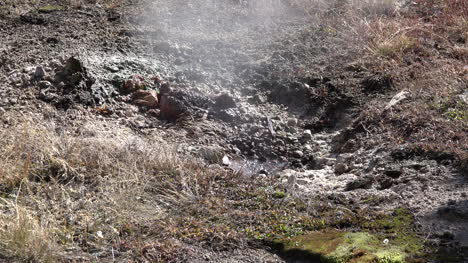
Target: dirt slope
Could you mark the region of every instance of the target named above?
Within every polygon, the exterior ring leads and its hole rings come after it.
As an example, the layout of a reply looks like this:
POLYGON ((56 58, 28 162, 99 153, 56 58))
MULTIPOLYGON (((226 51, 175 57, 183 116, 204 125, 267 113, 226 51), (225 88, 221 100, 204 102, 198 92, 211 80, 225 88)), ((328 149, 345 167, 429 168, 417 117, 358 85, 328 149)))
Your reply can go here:
POLYGON ((6 261, 51 262, 290 262, 302 257, 307 262, 323 261, 340 262, 461 262, 467 261, 467 127, 468 37, 464 2, 448 1, 432 5, 416 2, 412 5, 388 5, 386 1, 365 5, 350 5, 346 0, 334 3, 295 1, 201 1, 188 1, 30 2, 9 2, 0 9, 0 143, 1 221, 6 227, 0 231, 0 257, 6 261), (313 247, 298 255, 287 250, 291 241, 321 230, 327 240, 344 242, 338 233, 371 233, 368 243, 377 247, 360 247, 339 255, 313 247), (380 249, 387 246, 398 255, 379 257, 380 249))

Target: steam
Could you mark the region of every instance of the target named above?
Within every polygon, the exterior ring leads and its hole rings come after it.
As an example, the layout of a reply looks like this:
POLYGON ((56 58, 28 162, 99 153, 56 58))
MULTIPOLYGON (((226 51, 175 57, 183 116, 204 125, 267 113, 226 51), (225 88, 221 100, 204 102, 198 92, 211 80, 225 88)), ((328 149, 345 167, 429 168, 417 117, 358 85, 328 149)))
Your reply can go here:
POLYGON ((282 0, 259 0, 255 1, 237 0, 176 0, 174 1, 150 1, 146 7, 151 13, 144 22, 148 26, 160 29, 171 39, 196 38, 211 36, 217 38, 226 37, 241 33, 245 33, 258 27, 273 27, 276 20, 286 13, 287 9, 282 0))
MULTIPOLYGON (((395 7, 398 0, 337 0, 333 1, 317 0, 146 0, 139 24, 156 53, 166 55, 167 64, 176 65, 174 71, 195 72, 195 79, 202 79, 211 78, 211 83, 216 82, 221 86, 234 82, 242 82, 239 77, 228 73, 238 71, 239 66, 267 61, 277 53, 285 49, 290 49, 290 54, 298 53, 291 49, 300 48, 300 53, 309 48, 307 41, 296 39, 301 30, 307 30, 321 23, 319 14, 333 12, 335 8, 341 8, 345 11, 350 8, 368 13, 386 12, 395 7), (295 43, 290 41, 296 41, 302 41, 302 43, 295 43), (281 43, 274 47, 274 43, 281 43)), ((291 61, 298 58, 281 58, 286 64, 301 63, 301 61, 291 61)))

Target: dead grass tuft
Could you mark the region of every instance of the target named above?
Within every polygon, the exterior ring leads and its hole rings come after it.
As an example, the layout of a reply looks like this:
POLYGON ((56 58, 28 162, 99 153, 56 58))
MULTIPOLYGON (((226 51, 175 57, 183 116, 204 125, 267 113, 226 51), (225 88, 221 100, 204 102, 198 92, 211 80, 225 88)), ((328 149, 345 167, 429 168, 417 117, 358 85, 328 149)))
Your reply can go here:
POLYGON ((0 247, 7 256, 16 258, 26 262, 57 262, 59 258, 56 254, 59 250, 55 239, 54 230, 44 218, 38 219, 33 212, 10 201, 3 199, 0 202, 1 213, 0 216, 0 223, 2 226, 0 229, 0 247))
MULTIPOLYGON (((424 1, 415 1, 404 11, 395 16, 365 17, 357 15, 350 15, 342 19, 344 26, 340 29, 344 32, 343 37, 354 40, 349 42, 362 50, 363 56, 359 61, 362 69, 367 69, 385 76, 392 80, 393 89, 385 89, 385 83, 374 82, 382 87, 373 87, 385 96, 370 99, 363 111, 356 131, 360 129, 376 142, 384 143, 390 141, 396 145, 404 145, 409 148, 418 150, 420 154, 428 156, 443 155, 451 156, 460 164, 467 163, 467 116, 466 105, 456 98, 466 90, 468 78, 464 69, 468 59, 467 25, 468 17, 468 1, 450 0, 424 1), (382 106, 388 103, 397 90, 407 89, 414 95, 389 112, 382 111, 382 106), (359 125, 364 125, 365 129, 361 129, 359 125)), ((362 82, 359 92, 366 91, 366 82, 362 82)), ((359 140, 364 143, 370 138, 359 140)))
POLYGON ((389 39, 385 40, 380 43, 372 50, 376 55, 384 57, 396 58, 404 56, 404 54, 412 49, 416 47, 416 39, 407 36, 403 34, 389 39))

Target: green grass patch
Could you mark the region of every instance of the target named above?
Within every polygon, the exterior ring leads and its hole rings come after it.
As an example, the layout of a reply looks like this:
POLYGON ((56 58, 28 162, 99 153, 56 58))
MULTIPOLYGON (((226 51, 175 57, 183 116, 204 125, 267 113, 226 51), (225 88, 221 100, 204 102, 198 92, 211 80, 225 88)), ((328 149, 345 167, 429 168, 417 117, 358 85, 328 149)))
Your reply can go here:
POLYGON ((300 257, 310 259, 317 259, 322 262, 331 263, 358 262, 389 263, 404 263, 408 255, 404 247, 384 243, 382 238, 366 232, 358 232, 354 233, 348 232, 326 231, 324 232, 312 232, 308 234, 289 239, 282 242, 283 252, 287 254, 294 254, 300 257))
POLYGON ((464 103, 463 101, 455 100, 443 100, 438 102, 432 103, 431 108, 435 110, 447 119, 450 120, 455 121, 455 120, 467 122, 468 120, 468 104, 464 103))
POLYGON ((59 5, 55 5, 49 4, 38 8, 38 11, 42 13, 49 13, 57 11, 61 11, 64 10, 64 7, 59 5))

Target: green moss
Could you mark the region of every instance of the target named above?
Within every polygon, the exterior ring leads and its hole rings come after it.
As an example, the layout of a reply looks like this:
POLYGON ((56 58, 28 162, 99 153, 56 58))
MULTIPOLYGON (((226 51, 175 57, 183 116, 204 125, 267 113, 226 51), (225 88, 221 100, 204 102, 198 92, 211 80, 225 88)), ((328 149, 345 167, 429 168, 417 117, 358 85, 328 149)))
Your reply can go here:
POLYGON ((286 197, 286 193, 282 191, 277 191, 273 193, 273 197, 275 198, 282 199, 280 198, 284 198, 286 197))
POLYGON ((443 99, 438 101, 431 104, 430 107, 440 113, 441 115, 450 120, 467 121, 468 121, 468 104, 460 100, 458 100, 451 98, 453 99, 443 99))
POLYGON ((49 4, 47 5, 46 5, 42 7, 38 8, 38 11, 44 13, 51 13, 51 12, 64 10, 64 7, 63 7, 59 5, 53 5, 49 4))
POLYGON ((423 248, 422 242, 413 229, 414 222, 414 218, 412 214, 405 208, 399 208, 394 210, 392 214, 384 216, 376 220, 371 221, 363 224, 364 228, 371 230, 385 233, 390 234, 395 238, 391 241, 402 246, 404 246, 406 251, 412 254, 418 254, 423 248))
POLYGON ((326 232, 315 232, 305 235, 296 237, 283 242, 283 249, 286 254, 301 254, 301 257, 312 259, 313 258, 318 259, 322 262, 333 263, 356 262, 393 263, 403 263, 408 256, 405 251, 405 247, 401 247, 396 245, 385 245, 377 236, 364 232, 350 233, 331 231, 326 232))
POLYGON ((383 216, 375 220, 364 223, 363 226, 366 228, 376 230, 386 230, 392 232, 396 231, 409 230, 414 222, 414 219, 411 213, 405 208, 399 208, 394 210, 392 214, 383 216))

